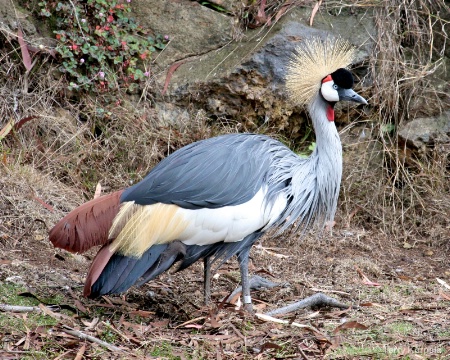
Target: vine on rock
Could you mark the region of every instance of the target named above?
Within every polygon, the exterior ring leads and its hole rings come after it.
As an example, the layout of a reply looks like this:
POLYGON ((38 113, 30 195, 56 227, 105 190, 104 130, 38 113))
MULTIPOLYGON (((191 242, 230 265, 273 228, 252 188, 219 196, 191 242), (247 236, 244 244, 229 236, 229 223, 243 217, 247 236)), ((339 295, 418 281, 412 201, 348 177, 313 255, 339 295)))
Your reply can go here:
POLYGON ((60 70, 66 75, 69 82, 68 88, 72 90, 84 90, 98 92, 114 91, 119 89, 123 89, 133 92, 139 88, 139 84, 150 76, 149 62, 153 52, 163 49, 168 40, 168 36, 154 35, 148 30, 140 26, 131 16, 131 0, 74 0, 61 2, 44 0, 39 3, 41 16, 49 18, 58 42, 56 49, 62 60, 60 70))

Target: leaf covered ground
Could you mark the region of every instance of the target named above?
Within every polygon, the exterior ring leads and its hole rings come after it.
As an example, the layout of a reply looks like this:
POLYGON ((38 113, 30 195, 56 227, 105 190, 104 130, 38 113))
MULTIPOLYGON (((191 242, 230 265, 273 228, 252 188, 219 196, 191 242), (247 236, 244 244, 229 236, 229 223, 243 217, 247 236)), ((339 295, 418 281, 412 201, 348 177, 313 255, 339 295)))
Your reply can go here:
POLYGON ((0 358, 5 359, 246 359, 346 359, 370 358, 383 359, 450 359, 450 277, 448 232, 435 235, 434 241, 422 240, 403 242, 392 239, 380 232, 366 230, 338 221, 331 233, 284 234, 273 238, 267 237, 255 246, 251 254, 251 271, 281 285, 253 293, 257 314, 297 301, 316 292, 322 292, 349 305, 345 310, 326 308, 301 310, 279 317, 288 321, 288 325, 263 320, 223 301, 240 283, 237 262, 233 258, 219 269, 213 281, 213 301, 208 307, 203 304, 201 262, 180 273, 171 272, 139 288, 133 288, 122 296, 109 296, 93 301, 82 297, 83 280, 95 252, 77 255, 54 249, 47 239, 48 228, 66 211, 61 204, 71 207, 80 200, 75 196, 70 200, 61 201, 59 193, 70 194, 58 188, 58 184, 30 169, 2 166, 0 222, 0 303, 1 343, 0 358), (9 308, 4 305, 16 306, 20 308, 9 308))

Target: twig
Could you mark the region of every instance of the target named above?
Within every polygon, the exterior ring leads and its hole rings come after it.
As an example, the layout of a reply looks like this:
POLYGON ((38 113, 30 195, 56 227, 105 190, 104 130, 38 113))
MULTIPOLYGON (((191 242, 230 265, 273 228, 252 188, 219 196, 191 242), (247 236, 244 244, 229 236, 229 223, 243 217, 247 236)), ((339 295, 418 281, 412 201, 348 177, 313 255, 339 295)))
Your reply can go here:
POLYGON ((310 290, 313 291, 318 292, 331 293, 338 294, 349 297, 352 295, 350 293, 341 291, 335 290, 322 289, 314 287, 311 287, 310 290))
POLYGON ((0 304, 0 311, 7 312, 40 312, 42 311, 39 307, 35 306, 19 306, 3 304, 0 304))
POLYGON ((120 348, 97 338, 79 331, 67 326, 68 325, 62 325, 62 330, 67 333, 83 340, 86 340, 100 345, 106 348, 111 351, 118 351, 122 352, 124 350, 120 348))
POLYGON ((303 356, 301 357, 305 360, 308 360, 308 358, 304 352, 299 346, 298 349, 299 350, 301 355, 303 356))
POLYGON ((74 14, 74 16, 76 20, 79 27, 79 28, 84 40, 87 41, 86 37, 83 31, 81 24, 80 24, 78 15, 77 10, 72 0, 69 0, 73 8, 74 14))
POLYGON ((443 286, 450 290, 450 285, 448 284, 443 280, 439 278, 436 278, 437 282, 443 286))
POLYGON ((318 293, 299 301, 281 308, 276 309, 268 312, 265 314, 270 316, 284 314, 308 307, 319 306, 324 306, 337 307, 343 309, 349 308, 349 306, 339 302, 333 298, 329 297, 322 293, 318 293))
POLYGON ((197 322, 206 318, 205 316, 200 316, 202 317, 198 317, 187 321, 179 325, 173 328, 175 329, 197 322))
POLYGON ((124 334, 120 331, 110 324, 109 324, 106 322, 102 321, 102 324, 107 327, 128 342, 133 342, 136 344, 140 345, 141 343, 141 342, 133 338, 130 338, 124 334))
MULTIPOLYGON (((72 350, 68 350, 63 353, 59 355, 55 358, 52 360, 61 360, 68 357, 66 356, 74 351, 72 350)), ((76 360, 75 358, 74 360, 76 360)))
POLYGON ((264 321, 265 321, 288 325, 295 327, 306 329, 318 334, 322 333, 316 328, 310 325, 306 325, 295 322, 290 322, 290 321, 277 318, 271 316, 266 314, 256 313, 255 316, 260 319, 264 321))

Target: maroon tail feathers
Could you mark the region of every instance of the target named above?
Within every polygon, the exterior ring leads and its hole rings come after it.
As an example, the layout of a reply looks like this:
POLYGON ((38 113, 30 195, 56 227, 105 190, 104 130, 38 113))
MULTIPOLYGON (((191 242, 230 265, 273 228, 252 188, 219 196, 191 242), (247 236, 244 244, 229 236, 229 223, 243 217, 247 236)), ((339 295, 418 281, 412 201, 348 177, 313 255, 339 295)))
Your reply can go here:
POLYGON ((97 280, 100 276, 108 262, 113 255, 113 254, 109 249, 109 245, 105 244, 99 251, 95 257, 90 267, 85 283, 83 295, 88 298, 91 294, 91 290, 93 285, 97 280))
POLYGON ((83 252, 94 246, 108 243, 108 234, 114 219, 119 211, 120 203, 120 197, 123 191, 121 190, 92 200, 80 206, 72 211, 56 224, 49 233, 49 238, 53 245, 71 252, 83 252))

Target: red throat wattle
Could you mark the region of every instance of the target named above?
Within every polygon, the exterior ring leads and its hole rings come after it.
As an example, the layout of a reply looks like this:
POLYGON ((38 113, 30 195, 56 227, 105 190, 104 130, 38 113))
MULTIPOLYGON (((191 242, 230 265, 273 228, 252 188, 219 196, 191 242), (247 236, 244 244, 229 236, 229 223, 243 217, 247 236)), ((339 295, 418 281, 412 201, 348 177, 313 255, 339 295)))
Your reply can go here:
POLYGON ((334 108, 332 105, 328 104, 327 106, 326 113, 327 119, 330 121, 334 121, 335 117, 334 108))

